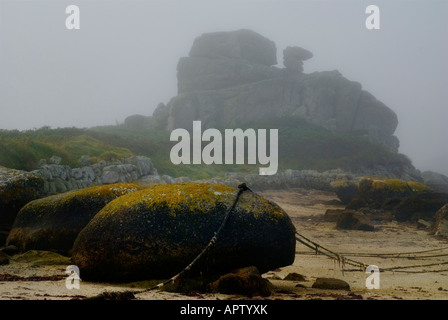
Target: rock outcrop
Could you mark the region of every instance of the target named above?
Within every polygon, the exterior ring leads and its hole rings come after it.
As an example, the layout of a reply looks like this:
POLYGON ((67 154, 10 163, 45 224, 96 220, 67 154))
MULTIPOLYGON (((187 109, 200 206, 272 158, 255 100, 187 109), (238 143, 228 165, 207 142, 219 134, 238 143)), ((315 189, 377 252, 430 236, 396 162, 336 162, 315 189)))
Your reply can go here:
POLYGON ((316 72, 309 74, 303 74, 303 61, 312 57, 312 53, 302 47, 288 47, 283 51, 285 68, 276 67, 276 44, 251 30, 239 30, 231 32, 221 32, 204 34, 195 40, 188 57, 181 58, 177 66, 178 94, 165 106, 159 108, 158 114, 168 114, 166 126, 169 130, 176 128, 191 129, 193 120, 201 120, 204 128, 234 128, 246 123, 273 117, 299 116, 314 124, 322 126, 335 132, 365 134, 371 141, 379 143, 394 151, 398 150, 399 140, 393 135, 398 124, 397 116, 393 111, 367 91, 363 90, 360 83, 346 79, 337 71, 316 72))
MULTIPOLYGON (((183 269, 203 250, 220 226, 227 212, 231 208, 236 196, 236 189, 227 186, 203 183, 178 183, 167 185, 160 185, 123 196, 111 202, 100 211, 79 234, 73 247, 72 260, 80 269, 84 279, 120 281, 169 278, 183 269)), ((201 261, 190 271, 217 274, 222 274, 244 266, 256 266, 261 273, 282 266, 290 265, 294 261, 295 251, 295 229, 287 214, 277 205, 247 190, 241 196, 236 208, 229 217, 215 244, 201 261)))
POLYGON ((53 251, 63 253, 68 253, 72 247, 78 233, 82 230, 98 211, 115 198, 141 189, 139 185, 123 183, 103 186, 92 187, 80 190, 68 192, 39 199, 31 201, 20 210, 16 218, 8 237, 6 241, 6 245, 15 245, 20 251, 37 250, 53 251))

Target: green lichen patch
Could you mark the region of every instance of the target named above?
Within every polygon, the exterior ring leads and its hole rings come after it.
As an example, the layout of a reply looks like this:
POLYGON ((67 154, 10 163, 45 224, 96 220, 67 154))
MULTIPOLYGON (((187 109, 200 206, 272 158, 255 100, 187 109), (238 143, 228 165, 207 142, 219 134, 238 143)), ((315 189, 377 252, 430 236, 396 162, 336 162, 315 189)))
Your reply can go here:
POLYGON ((402 199, 419 194, 433 192, 430 188, 423 184, 413 181, 406 181, 398 179, 387 179, 372 177, 364 177, 359 181, 358 196, 360 201, 371 207, 380 208, 387 200, 396 199, 402 199))
POLYGON ((34 266, 49 265, 66 265, 64 266, 70 265, 70 257, 64 256, 53 252, 37 250, 31 250, 24 253, 14 256, 14 261, 18 262, 29 263, 34 266))

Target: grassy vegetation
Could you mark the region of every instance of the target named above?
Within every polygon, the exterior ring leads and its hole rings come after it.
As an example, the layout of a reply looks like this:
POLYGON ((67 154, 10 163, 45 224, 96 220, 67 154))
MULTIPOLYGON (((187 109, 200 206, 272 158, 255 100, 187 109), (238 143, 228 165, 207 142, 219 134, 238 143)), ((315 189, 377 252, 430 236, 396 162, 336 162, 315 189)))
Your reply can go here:
MULTIPOLYGON (((170 132, 155 129, 135 130, 121 126, 104 126, 87 129, 71 128, 51 129, 47 127, 28 131, 0 131, 0 165, 16 169, 33 170, 40 159, 56 155, 62 157, 62 163, 73 167, 78 165, 79 158, 83 155, 90 155, 93 161, 120 159, 133 155, 144 155, 151 158, 159 173, 174 176, 189 176, 199 178, 222 176, 227 172, 257 173, 260 165, 173 165, 170 160, 170 151, 176 142, 170 142, 169 138, 170 132)), ((347 170, 377 166, 396 167, 410 165, 411 161, 404 155, 394 153, 379 145, 368 142, 361 134, 335 134, 321 127, 310 124, 299 118, 287 118, 285 119, 273 119, 245 125, 240 128, 279 129, 279 170, 292 169, 312 169, 320 171, 338 168, 347 170)))
POLYGON ((49 159, 53 154, 62 158, 62 163, 74 167, 79 165, 78 161, 82 155, 87 155, 91 156, 93 161, 120 159, 131 156, 133 154, 129 149, 118 147, 90 136, 88 130, 82 129, 72 128, 52 129, 46 127, 39 129, 20 132, 16 130, 12 131, 0 130, 0 137, 0 165, 11 168, 23 170, 32 170, 36 169, 37 163, 40 159, 49 159))

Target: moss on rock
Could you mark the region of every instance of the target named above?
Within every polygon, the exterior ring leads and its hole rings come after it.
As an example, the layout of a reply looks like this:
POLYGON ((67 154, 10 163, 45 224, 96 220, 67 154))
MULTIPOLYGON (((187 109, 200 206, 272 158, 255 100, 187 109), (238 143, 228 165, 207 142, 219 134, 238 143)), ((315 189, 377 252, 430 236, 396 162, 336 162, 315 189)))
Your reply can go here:
POLYGON ((64 265, 66 266, 70 264, 70 257, 64 256, 54 252, 45 251, 37 250, 31 250, 24 253, 14 256, 14 261, 19 262, 25 263, 29 263, 34 266, 49 265, 64 265))
MULTIPOLYGON (((169 278, 183 269, 203 250, 220 226, 226 213, 231 207, 236 197, 237 191, 233 188, 223 185, 204 183, 179 183, 152 187, 119 198, 111 202, 100 211, 79 234, 73 247, 72 261, 80 268, 84 278, 93 280, 126 281, 169 278)), ((214 246, 194 267, 206 273, 217 273, 228 272, 236 268, 251 265, 255 266, 262 272, 290 264, 294 261, 295 251, 295 229, 288 215, 277 205, 248 191, 242 194, 236 207, 229 217, 226 224, 214 246)))
POLYGON ((141 189, 137 184, 122 183, 108 185, 97 186, 55 195, 35 200, 30 202, 23 207, 18 214, 12 228, 6 241, 6 245, 16 245, 21 251, 34 250, 46 250, 67 253, 72 247, 73 243, 81 229, 86 226, 90 219, 108 203, 114 199, 123 195, 128 194, 141 189))
POLYGON ((364 177, 359 181, 358 196, 354 199, 352 201, 347 208, 352 209, 359 209, 360 207, 365 206, 378 209, 387 201, 394 199, 404 199, 414 195, 433 192, 428 186, 427 186, 418 182, 412 181, 408 181, 397 179, 387 179, 372 177, 364 177))

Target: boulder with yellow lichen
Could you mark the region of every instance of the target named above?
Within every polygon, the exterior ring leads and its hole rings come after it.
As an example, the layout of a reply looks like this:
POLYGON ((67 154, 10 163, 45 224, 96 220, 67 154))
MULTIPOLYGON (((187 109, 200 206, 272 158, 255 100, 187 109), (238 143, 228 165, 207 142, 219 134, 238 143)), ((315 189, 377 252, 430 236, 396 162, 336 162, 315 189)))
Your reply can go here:
POLYGON ((6 245, 16 245, 21 251, 34 250, 45 250, 66 253, 72 248, 73 243, 81 229, 84 228, 97 212, 113 199, 135 191, 141 189, 137 184, 125 183, 114 184, 87 188, 46 197, 32 201, 25 205, 18 213, 14 223, 6 241, 6 245))
POLYGON ((387 201, 395 200, 402 200, 418 194, 431 193, 432 191, 429 187, 421 183, 413 181, 407 181, 399 179, 388 179, 373 177, 365 177, 359 180, 357 197, 352 200, 347 207, 349 209, 358 209, 364 207, 378 209, 385 205, 387 201))
MULTIPOLYGON (((159 185, 126 195, 112 201, 99 212, 79 234, 74 244, 72 254, 72 262, 79 267, 84 279, 96 281, 103 280, 118 282, 122 281, 152 279, 166 279, 181 271, 205 248, 220 226, 224 218, 234 202, 238 191, 234 188, 218 184, 202 183, 177 183, 166 185, 159 185)), ((191 269, 192 274, 200 271, 204 274, 222 274, 239 267, 256 266, 262 273, 275 268, 292 264, 295 256, 295 229, 288 215, 277 205, 250 191, 244 191, 235 208, 230 214, 214 245, 191 269)))

